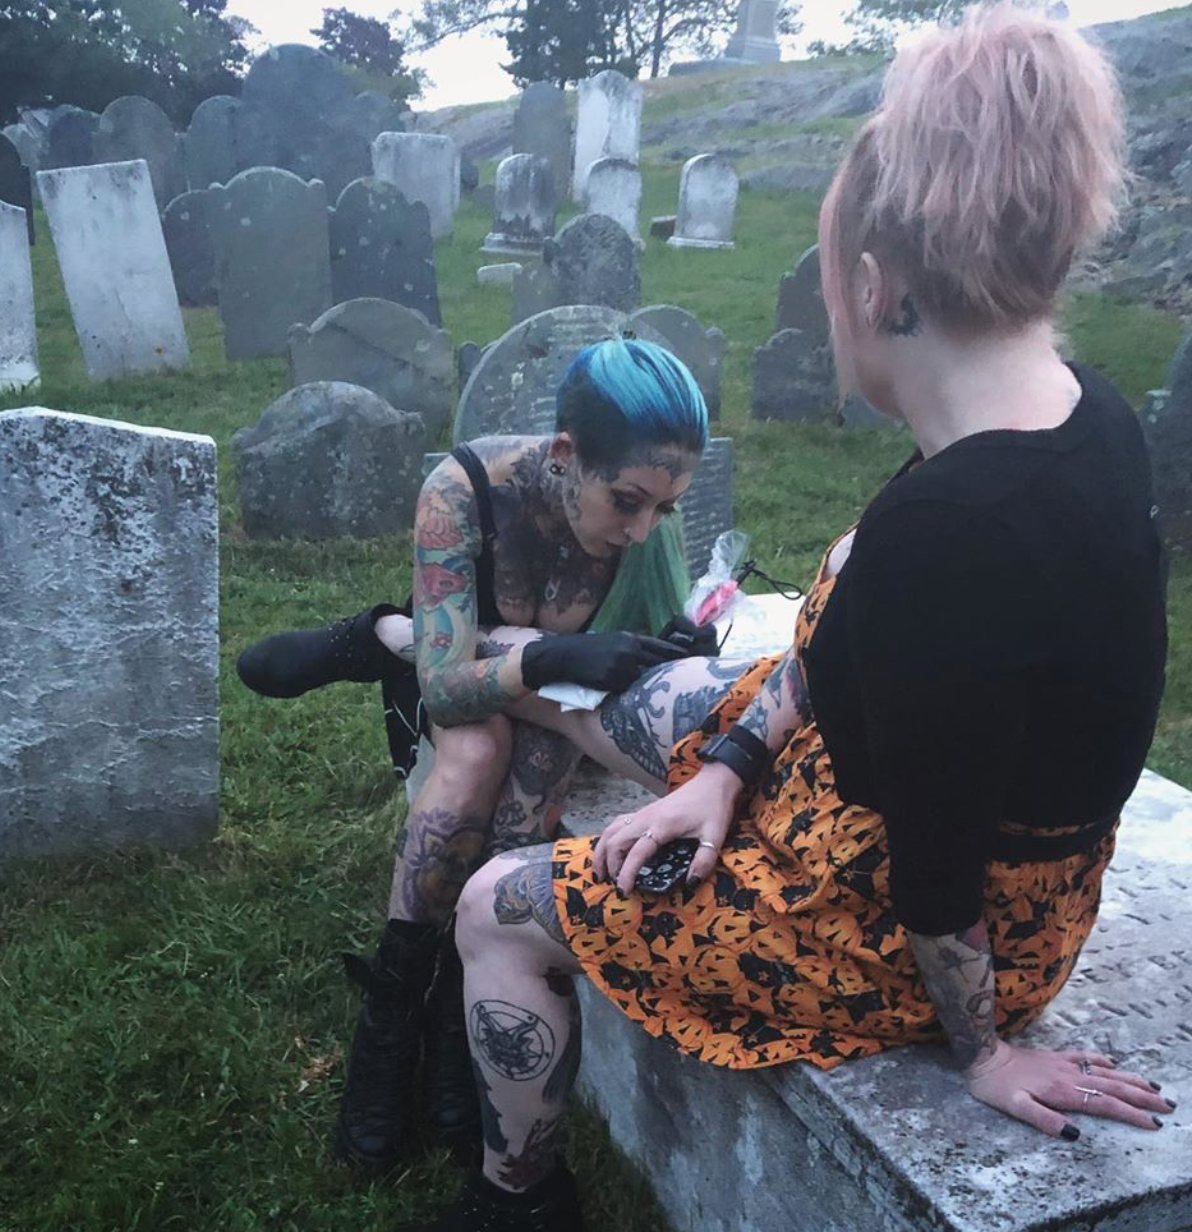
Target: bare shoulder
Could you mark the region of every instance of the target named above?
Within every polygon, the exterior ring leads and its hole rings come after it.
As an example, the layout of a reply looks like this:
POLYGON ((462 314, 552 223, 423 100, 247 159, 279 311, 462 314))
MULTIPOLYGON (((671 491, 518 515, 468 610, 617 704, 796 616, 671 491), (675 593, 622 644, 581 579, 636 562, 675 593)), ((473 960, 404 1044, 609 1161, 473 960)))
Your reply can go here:
POLYGON ((547 436, 488 436, 467 443, 484 465, 491 481, 495 484, 503 483, 514 477, 530 460, 537 465, 545 454, 552 438, 547 436))

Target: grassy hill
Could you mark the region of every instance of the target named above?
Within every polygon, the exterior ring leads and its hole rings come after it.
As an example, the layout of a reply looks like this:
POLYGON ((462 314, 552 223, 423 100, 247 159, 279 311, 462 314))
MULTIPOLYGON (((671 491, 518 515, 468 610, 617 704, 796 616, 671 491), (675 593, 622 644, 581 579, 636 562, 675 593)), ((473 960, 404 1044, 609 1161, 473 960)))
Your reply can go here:
MULTIPOLYGON (((43 863, 12 875, 0 896, 0 1232, 258 1232, 382 1232, 404 1217, 425 1214, 456 1177, 442 1157, 421 1160, 383 1184, 361 1185, 330 1161, 328 1142, 355 1003, 340 972, 339 951, 371 949, 377 933, 404 799, 386 767, 376 690, 347 684, 289 703, 271 703, 246 693, 231 668, 240 647, 270 630, 327 620, 407 591, 410 563, 408 538, 323 545, 249 542, 239 530, 229 439, 286 389, 282 361, 225 362, 215 312, 187 314, 195 361, 187 372, 97 386, 86 382, 45 225, 35 258, 44 387, 36 401, 52 408, 212 434, 220 446, 223 796, 220 838, 206 850, 43 863)), ((642 261, 646 302, 675 302, 725 330, 729 340, 723 430, 737 440, 737 523, 753 535, 755 555, 776 575, 806 581, 827 540, 852 520, 910 447, 903 434, 755 423, 749 419, 749 360, 772 330, 778 277, 814 238, 815 199, 750 192, 742 195, 734 253, 676 251, 652 242, 642 261)), ((1135 400, 1160 381, 1182 331, 1174 320, 1085 297, 1072 302, 1065 317, 1077 353, 1104 369, 1135 400)), ((508 322, 507 292, 474 284, 487 217, 465 201, 454 236, 437 252, 445 323, 457 341, 495 338, 508 322)), ((1192 786, 1192 567, 1178 559, 1173 570, 1171 682, 1151 765, 1192 786)), ((596 1230, 646 1232, 662 1226, 642 1184, 626 1176, 594 1127, 579 1117, 574 1151, 596 1230)), ((663 159, 646 163, 646 212, 674 212, 679 167, 663 159)))

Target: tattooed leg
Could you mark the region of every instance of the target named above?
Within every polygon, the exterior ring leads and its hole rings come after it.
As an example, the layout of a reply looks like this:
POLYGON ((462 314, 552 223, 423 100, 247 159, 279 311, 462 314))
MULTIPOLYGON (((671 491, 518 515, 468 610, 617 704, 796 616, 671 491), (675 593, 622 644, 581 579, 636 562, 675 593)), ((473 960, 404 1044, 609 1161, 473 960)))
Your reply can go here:
POLYGON ((486 865, 469 883, 459 904, 456 939, 465 965, 465 1003, 474 1068, 481 1099, 485 1152, 484 1172, 489 1179, 509 1190, 525 1190, 549 1173, 561 1148, 559 1122, 578 1073, 581 1048, 580 1013, 570 976, 580 967, 566 945, 554 903, 551 848, 546 845, 508 853, 486 865))
POLYGON ((468 878, 483 862, 495 803, 508 769, 512 742, 510 723, 501 715, 482 722, 435 732, 436 762, 406 820, 395 865, 388 918, 445 925, 468 878))
POLYGON ((566 736, 545 729, 534 724, 514 721, 513 726, 513 743, 510 773, 501 790, 493 817, 489 854, 542 843, 553 838, 561 819, 564 801, 581 754, 566 736))

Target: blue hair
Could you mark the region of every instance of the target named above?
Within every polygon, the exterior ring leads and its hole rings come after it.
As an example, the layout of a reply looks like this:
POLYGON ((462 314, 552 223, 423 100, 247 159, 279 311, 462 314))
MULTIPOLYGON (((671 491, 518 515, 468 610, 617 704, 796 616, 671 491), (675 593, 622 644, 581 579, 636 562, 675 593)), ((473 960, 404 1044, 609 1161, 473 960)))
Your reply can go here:
POLYGON ((557 431, 567 431, 574 439, 579 460, 589 467, 616 467, 639 443, 673 444, 700 455, 708 440, 708 415, 705 400, 690 370, 669 351, 643 340, 613 338, 584 348, 571 363, 559 388, 557 398, 557 431))

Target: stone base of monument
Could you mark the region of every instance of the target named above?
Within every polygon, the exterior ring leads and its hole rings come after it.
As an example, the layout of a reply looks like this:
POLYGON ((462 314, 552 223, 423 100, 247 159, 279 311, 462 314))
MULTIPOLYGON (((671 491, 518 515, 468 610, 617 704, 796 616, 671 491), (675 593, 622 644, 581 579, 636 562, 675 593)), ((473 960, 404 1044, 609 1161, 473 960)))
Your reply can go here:
MULTIPOLYGON (((481 265, 477 270, 477 285, 493 285, 508 288, 512 288, 516 275, 523 268, 518 261, 481 265)), ((486 248, 484 251, 493 251, 486 248)))
POLYGON ((666 241, 669 246, 680 248, 732 250, 736 247, 733 240, 720 240, 693 238, 672 234, 666 241))
POLYGON ((543 248, 543 238, 522 240, 517 237, 498 232, 489 232, 479 250, 486 254, 516 256, 537 259, 541 259, 543 248))

